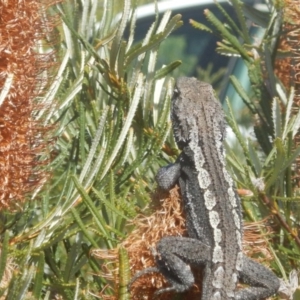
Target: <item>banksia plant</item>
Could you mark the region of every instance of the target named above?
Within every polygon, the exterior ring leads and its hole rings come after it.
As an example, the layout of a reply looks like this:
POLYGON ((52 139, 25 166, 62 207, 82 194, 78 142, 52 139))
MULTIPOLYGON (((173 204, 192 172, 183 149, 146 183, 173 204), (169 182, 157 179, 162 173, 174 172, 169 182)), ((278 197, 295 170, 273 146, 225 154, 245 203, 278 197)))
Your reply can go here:
POLYGON ((0 5, 0 35, 1 39, 0 52, 0 84, 1 88, 0 103, 0 210, 21 210, 27 195, 40 188, 45 182, 49 174, 41 169, 46 160, 41 158, 47 149, 50 136, 46 136, 49 128, 36 118, 38 111, 46 106, 41 101, 52 78, 51 70, 55 64, 55 52, 41 53, 40 49, 42 40, 46 40, 50 35, 54 25, 53 20, 42 18, 47 6, 39 1, 13 1, 2 1, 0 5))
MULTIPOLYGON (((275 66, 273 58, 277 58, 277 41, 283 20, 280 12, 282 7, 270 4, 270 11, 265 13, 248 7, 238 1, 232 0, 240 23, 239 26, 218 6, 227 19, 225 26, 207 9, 205 13, 211 25, 211 29, 194 21, 190 22, 196 27, 210 31, 220 36, 222 41, 218 45, 218 51, 223 54, 238 55, 243 59, 248 69, 251 89, 246 91, 236 76, 231 76, 231 81, 237 92, 241 97, 253 118, 253 135, 246 138, 242 135, 229 101, 227 121, 235 134, 240 148, 238 152, 228 147, 227 156, 229 167, 241 191, 245 191, 243 198, 244 217, 249 223, 249 237, 245 243, 252 246, 256 242, 255 249, 246 245, 245 250, 248 254, 261 262, 269 265, 279 276, 287 280, 289 273, 297 263, 298 239, 296 232, 297 221, 291 211, 290 203, 298 203, 297 189, 291 189, 291 170, 299 152, 299 148, 294 149, 290 148, 291 140, 299 129, 298 112, 295 117, 291 117, 291 107, 292 99, 289 92, 274 74, 275 66), (261 39, 254 37, 249 33, 245 15, 253 19, 259 25, 266 29, 261 39), (293 256, 287 249, 288 245, 293 248, 293 256), (237 152, 242 154, 237 158, 237 152)), ((107 283, 106 290, 101 291, 100 296, 107 299, 129 298, 127 286, 130 280, 130 268, 132 268, 132 274, 146 266, 153 265, 153 259, 149 246, 155 244, 162 235, 175 234, 170 228, 158 228, 155 217, 161 210, 142 220, 152 228, 148 231, 143 223, 135 222, 138 229, 128 236, 123 243, 119 243, 119 248, 109 247, 97 248, 91 252, 92 256, 103 262, 103 269, 98 272, 100 278, 105 278, 107 283), (141 260, 144 266, 137 264, 136 252, 142 254, 141 260)), ((150 298, 156 289, 165 284, 158 274, 149 277, 142 278, 132 286, 132 298, 138 298, 144 296, 150 298)), ((291 283, 290 288, 283 292, 291 298, 297 286, 291 283)), ((153 133, 152 129, 143 131, 148 137, 153 133)), ((88 195, 81 189, 80 194, 86 199, 88 195)), ((166 150, 173 141, 168 139, 168 145, 164 145, 166 150)), ((161 299, 168 299, 169 295, 160 295, 161 299)), ((130 179, 137 182, 133 172, 130 179)), ((167 214, 163 207, 163 216, 167 214)), ((174 217, 183 217, 175 213, 174 217)), ((155 161, 159 166, 161 161, 155 161)), ((189 295, 189 300, 194 296, 189 295)), ((116 86, 122 86, 119 82, 116 86)), ((173 161, 173 157, 167 159, 173 161)), ((115 182, 111 179, 111 185, 115 182)))
MULTIPOLYGON (((162 68, 156 65, 160 44, 175 30, 182 25, 181 16, 168 12, 154 20, 142 41, 135 41, 136 14, 131 0, 118 1, 66 0, 49 5, 38 1, 13 1, 0 3, 1 32, 0 61, 2 90, 0 96, 0 158, 1 184, 0 224, 1 234, 0 277, 0 297, 7 299, 130 299, 127 287, 131 276, 138 270, 154 263, 150 249, 161 236, 169 234, 184 234, 184 217, 181 212, 178 190, 172 190, 170 196, 153 197, 166 202, 161 206, 150 206, 151 196, 156 187, 154 178, 158 168, 175 159, 178 151, 170 134, 169 106, 174 80, 168 75, 181 63, 177 60, 162 68), (147 222, 160 230, 147 231, 147 222), (139 214, 147 215, 158 208, 154 215, 140 219, 139 214), (141 250, 142 263, 134 253, 141 250), (156 226, 155 215, 161 222, 161 226, 156 226), (145 231, 146 240, 138 240, 145 231), (163 219, 160 212, 169 217, 163 219)), ((298 199, 296 189, 287 182, 294 175, 292 166, 300 150, 290 146, 299 127, 297 108, 292 112, 292 98, 274 74, 274 62, 267 59, 270 52, 276 59, 276 40, 269 44, 278 35, 272 22, 282 23, 279 6, 271 5, 270 12, 255 20, 265 20, 260 25, 267 29, 260 45, 254 44, 245 26, 244 13, 254 18, 260 13, 232 0, 242 26, 237 28, 228 18, 230 26, 218 23, 207 10, 206 15, 213 25, 211 30, 223 38, 219 48, 220 52, 242 56, 248 68, 253 91, 245 92, 234 76, 231 81, 253 115, 255 136, 245 140, 228 105, 228 122, 237 136, 240 158, 228 147, 228 164, 240 190, 247 191, 243 204, 245 215, 254 236, 261 235, 259 247, 268 248, 268 251, 251 251, 251 246, 245 247, 249 254, 270 265, 279 276, 286 277, 290 270, 298 266, 297 224, 299 217, 295 209, 298 199)), ((144 292, 137 281, 130 295, 136 298, 144 292)), ((149 296, 155 292, 149 278, 144 277, 141 282, 147 283, 149 296)), ((157 275, 155 288, 164 283, 163 279, 157 275)), ((196 286, 192 292, 199 293, 196 286)))
MULTIPOLYGON (((161 19, 157 18, 141 42, 133 45, 135 24, 134 9, 130 0, 126 0, 118 8, 122 10, 120 19, 114 14, 117 4, 113 1, 90 1, 66 0, 48 7, 39 6, 39 11, 34 11, 33 7, 14 4, 27 17, 23 21, 35 21, 35 29, 48 28, 47 39, 56 38, 54 45, 41 42, 38 48, 40 55, 24 57, 22 47, 11 57, 18 61, 28 59, 28 82, 24 78, 24 68, 13 69, 3 80, 4 90, 2 106, 10 103, 15 93, 19 109, 27 118, 17 138, 23 142, 20 147, 27 156, 17 167, 23 167, 24 182, 28 187, 10 192, 8 199, 30 199, 23 208, 22 213, 12 212, 0 214, 2 237, 2 250, 0 258, 0 279, 12 258, 15 268, 7 285, 0 290, 0 294, 9 299, 94 299, 107 285, 107 278, 99 276, 104 261, 99 261, 89 254, 92 249, 114 249, 124 237, 129 229, 124 226, 131 219, 149 202, 156 168, 166 159, 158 154, 169 134, 168 107, 172 91, 173 79, 165 77, 181 63, 176 61, 158 69, 156 65, 156 59, 160 43, 182 24, 180 15, 172 17, 168 12, 161 19), (26 100, 16 93, 16 78, 21 78, 19 85, 29 83, 24 92, 26 100), (49 16, 56 16, 55 29, 46 22, 49 16), (49 153, 43 153, 49 137, 51 142, 49 153), (129 37, 124 37, 125 27, 129 29, 129 37), (26 13, 27 8, 34 12, 32 16, 26 13), (40 57, 44 64, 39 66, 40 57)), ((29 55, 36 41, 43 37, 36 30, 31 39, 32 43, 24 54, 29 55)), ((5 4, 11 10, 13 5, 5 4)))

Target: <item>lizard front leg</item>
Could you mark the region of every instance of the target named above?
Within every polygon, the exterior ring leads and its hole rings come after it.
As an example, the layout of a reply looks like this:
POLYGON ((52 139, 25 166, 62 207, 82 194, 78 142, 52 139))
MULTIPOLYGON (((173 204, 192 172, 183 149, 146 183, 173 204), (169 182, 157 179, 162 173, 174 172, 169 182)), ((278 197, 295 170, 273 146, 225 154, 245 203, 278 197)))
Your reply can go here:
POLYGON ((169 190, 173 187, 174 187, 180 176, 181 172, 181 166, 179 162, 179 158, 175 163, 174 163, 160 168, 156 176, 156 180, 159 187, 165 191, 169 190))
MULTIPOLYGON (((190 265, 206 266, 205 270, 210 270, 211 254, 211 250, 209 246, 196 239, 185 237, 180 237, 168 236, 162 238, 158 243, 156 249, 157 250, 156 257, 156 266, 147 268, 136 273, 129 284, 129 288, 138 278, 147 274, 157 272, 163 274, 170 286, 165 288, 160 289, 154 293, 154 297, 166 292, 183 292, 189 290, 193 285, 195 281, 190 265)), ((206 297, 201 299, 209 300, 212 298, 206 297)), ((209 279, 210 277, 206 275, 206 279, 209 279)))
MULTIPOLYGON (((181 166, 177 159, 176 162, 160 168, 156 176, 156 180, 158 185, 161 189, 166 191, 170 189, 175 185, 178 180, 180 176, 181 170, 181 166)), ((163 260, 157 259, 157 267, 149 267, 136 273, 131 280, 128 286, 130 288, 133 283, 139 278, 147 274, 156 272, 160 273, 162 268, 164 270, 163 264, 159 268, 159 262, 162 262, 163 260)), ((183 285, 187 287, 182 290, 188 289, 190 285, 194 283, 193 274, 187 276, 187 280, 184 281, 183 285)), ((158 246, 161 242, 161 252, 163 256, 165 252, 163 249, 165 245, 167 249, 168 247, 167 243, 162 242, 166 238, 162 238, 158 244, 158 246)), ((177 290, 171 287, 162 290, 166 291, 171 290, 177 290)), ((159 290, 156 294, 159 294, 164 291, 159 290)), ((163 257, 160 255, 159 253, 159 257, 163 257)), ((180 289, 182 288, 177 287, 180 289)))
MULTIPOLYGON (((211 247, 196 239, 185 237, 177 237, 169 236, 161 239, 157 245, 157 255, 156 262, 157 268, 161 274, 162 273, 169 283, 171 287, 164 288, 159 290, 154 294, 157 295, 166 292, 172 291, 179 292, 183 292, 191 288, 195 281, 190 265, 203 266, 209 265, 211 261, 211 247)), ((210 299, 209 297, 204 299, 210 299)))

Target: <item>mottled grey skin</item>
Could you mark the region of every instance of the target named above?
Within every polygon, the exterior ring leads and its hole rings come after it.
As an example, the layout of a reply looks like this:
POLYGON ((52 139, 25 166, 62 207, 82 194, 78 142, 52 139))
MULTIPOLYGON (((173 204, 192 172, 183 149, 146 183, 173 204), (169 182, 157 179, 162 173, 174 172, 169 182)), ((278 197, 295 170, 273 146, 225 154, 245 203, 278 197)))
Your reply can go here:
POLYGON ((188 237, 165 237, 160 240, 157 246, 157 267, 144 270, 138 273, 133 279, 134 280, 144 274, 155 271, 161 272, 171 285, 156 292, 158 294, 168 291, 182 292, 188 290, 194 283, 194 277, 191 271, 190 265, 202 267, 204 273, 201 300, 227 300, 231 299, 250 300, 263 299, 277 292, 279 288, 279 279, 270 271, 263 266, 242 255, 242 219, 240 199, 235 191, 232 179, 226 170, 223 143, 225 136, 225 122, 221 105, 215 98, 211 85, 201 82, 194 78, 183 77, 177 80, 172 101, 171 117, 173 126, 174 136, 178 146, 182 151, 175 163, 160 169, 157 175, 157 182, 161 189, 168 190, 178 182, 180 186, 185 210, 188 237), (247 288, 237 289, 236 286, 239 281, 248 284, 247 288))

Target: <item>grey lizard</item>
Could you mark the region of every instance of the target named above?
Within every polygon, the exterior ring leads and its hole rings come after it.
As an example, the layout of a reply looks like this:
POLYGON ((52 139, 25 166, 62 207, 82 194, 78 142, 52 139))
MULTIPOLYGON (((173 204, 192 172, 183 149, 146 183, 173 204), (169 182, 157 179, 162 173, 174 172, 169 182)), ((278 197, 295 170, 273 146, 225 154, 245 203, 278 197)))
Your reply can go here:
POLYGON ((194 282, 194 277, 190 266, 198 266, 203 268, 202 300, 227 300, 231 299, 246 300, 262 299, 270 296, 278 291, 280 282, 278 278, 269 270, 262 265, 246 257, 242 252, 242 216, 240 199, 235 190, 233 180, 226 169, 223 145, 226 128, 222 107, 216 99, 211 85, 192 78, 182 77, 177 80, 172 101, 171 114, 174 136, 181 153, 175 163, 160 169, 156 178, 160 188, 168 190, 178 182, 180 186, 185 210, 188 237, 176 237, 168 236, 161 239, 157 245, 156 267, 146 269, 137 273, 132 281, 145 274, 154 271, 162 273, 171 286, 156 291, 156 295, 169 291, 182 292, 190 289, 194 282), (248 287, 237 289, 237 282, 247 283, 248 287))

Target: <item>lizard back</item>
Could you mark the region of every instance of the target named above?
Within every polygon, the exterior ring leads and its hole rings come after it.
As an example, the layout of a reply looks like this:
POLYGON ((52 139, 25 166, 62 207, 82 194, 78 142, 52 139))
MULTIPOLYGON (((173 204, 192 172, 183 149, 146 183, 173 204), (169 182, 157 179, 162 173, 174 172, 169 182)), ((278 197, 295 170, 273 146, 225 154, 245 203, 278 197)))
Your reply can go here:
POLYGON ((223 144, 226 128, 222 107, 215 97, 211 85, 201 82, 194 78, 178 78, 172 102, 171 115, 175 140, 182 151, 180 158, 182 167, 182 175, 179 180, 185 207, 188 233, 190 237, 200 239, 211 247, 212 251, 210 274, 206 274, 207 282, 202 286, 208 293, 204 299, 234 299, 234 293, 238 279, 238 272, 242 266, 242 233, 240 201, 235 191, 232 179, 226 169, 223 144))

